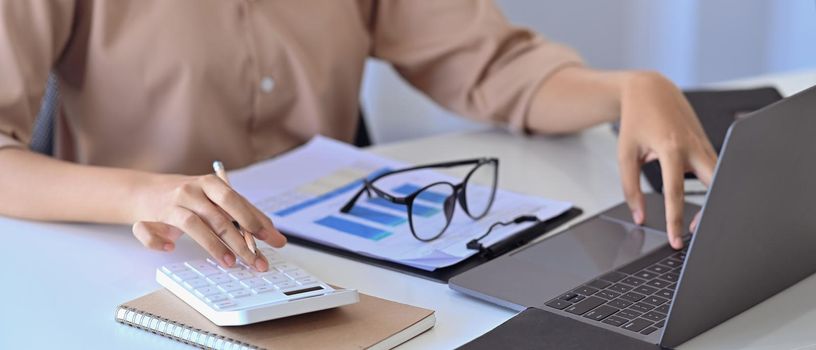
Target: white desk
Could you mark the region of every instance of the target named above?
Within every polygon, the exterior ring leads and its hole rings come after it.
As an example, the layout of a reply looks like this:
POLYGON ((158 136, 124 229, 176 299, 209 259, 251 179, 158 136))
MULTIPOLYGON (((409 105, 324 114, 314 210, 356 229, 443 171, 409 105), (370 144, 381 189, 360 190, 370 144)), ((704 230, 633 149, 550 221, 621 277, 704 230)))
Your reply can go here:
MULTIPOLYGON (((0 288, 0 349, 25 348, 78 348, 157 349, 184 348, 188 346, 113 322, 113 311, 118 304, 159 288, 153 276, 156 266, 169 262, 206 256, 190 239, 182 238, 173 254, 147 251, 133 238, 128 227, 115 226, 36 223, 0 218, 0 276, 3 282, 0 288)), ((416 163, 489 155, 501 158, 500 186, 511 190, 572 201, 590 215, 622 200, 615 159, 615 139, 605 125, 574 136, 559 138, 523 138, 496 131, 447 135, 372 148, 376 153, 416 163)), ((356 288, 365 293, 436 310, 438 320, 436 328, 401 346, 405 349, 453 348, 473 339, 513 316, 511 311, 458 294, 444 285, 351 261, 290 244, 280 252, 330 283, 356 288)), ((816 336, 811 329, 816 320, 816 277, 811 277, 777 296, 691 341, 686 348, 748 348, 759 349, 800 348, 816 344, 816 336)), ((816 71, 788 76, 765 77, 760 83, 777 82, 787 95, 816 83, 816 71)))

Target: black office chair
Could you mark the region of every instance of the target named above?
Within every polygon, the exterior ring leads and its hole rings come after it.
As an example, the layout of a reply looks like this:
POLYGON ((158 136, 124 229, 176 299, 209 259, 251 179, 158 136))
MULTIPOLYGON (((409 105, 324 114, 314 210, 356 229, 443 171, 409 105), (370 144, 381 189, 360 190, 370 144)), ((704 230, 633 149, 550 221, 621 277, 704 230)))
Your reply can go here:
MULTIPOLYGON (((35 122, 30 146, 33 151, 47 155, 53 155, 54 147, 53 143, 54 139, 54 123, 59 104, 59 89, 57 77, 53 73, 49 75, 44 96, 41 103, 41 107, 35 122)), ((366 147, 372 144, 368 131, 363 112, 360 106, 357 130, 354 141, 354 145, 361 147, 366 147)))

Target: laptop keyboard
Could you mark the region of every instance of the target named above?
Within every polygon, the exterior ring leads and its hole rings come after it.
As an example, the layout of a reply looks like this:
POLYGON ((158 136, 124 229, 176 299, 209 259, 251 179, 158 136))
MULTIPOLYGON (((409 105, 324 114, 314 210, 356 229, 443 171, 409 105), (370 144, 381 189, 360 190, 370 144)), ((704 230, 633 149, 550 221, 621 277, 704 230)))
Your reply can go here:
POLYGON ((686 254, 685 249, 659 259, 643 268, 636 262, 618 270, 613 271, 545 303, 548 307, 574 314, 595 321, 630 331, 648 335, 663 327, 686 254))

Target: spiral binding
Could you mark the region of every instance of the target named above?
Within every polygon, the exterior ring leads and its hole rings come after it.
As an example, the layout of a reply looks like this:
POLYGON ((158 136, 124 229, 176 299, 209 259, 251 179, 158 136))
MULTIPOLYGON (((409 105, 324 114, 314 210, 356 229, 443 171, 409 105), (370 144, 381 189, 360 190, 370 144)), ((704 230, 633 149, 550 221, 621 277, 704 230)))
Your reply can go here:
POLYGON ((116 318, 117 322, 154 333, 177 341, 203 349, 226 350, 261 350, 263 349, 231 338, 225 337, 192 327, 146 312, 125 306, 120 306, 116 312, 116 318))

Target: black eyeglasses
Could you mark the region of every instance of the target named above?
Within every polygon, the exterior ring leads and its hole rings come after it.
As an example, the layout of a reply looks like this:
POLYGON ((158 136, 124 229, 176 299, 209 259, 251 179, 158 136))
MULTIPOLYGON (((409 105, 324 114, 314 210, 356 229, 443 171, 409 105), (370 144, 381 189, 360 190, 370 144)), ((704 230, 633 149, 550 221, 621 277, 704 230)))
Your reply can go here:
POLYGON ((349 213, 364 192, 371 198, 373 192, 379 197, 396 204, 407 205, 408 220, 412 234, 416 239, 426 242, 439 238, 445 231, 450 224, 454 211, 457 198, 464 212, 474 220, 481 219, 487 214, 493 203, 496 191, 498 172, 498 158, 481 158, 424 165, 391 171, 363 180, 363 187, 339 210, 344 213, 349 213), (433 168, 447 168, 474 165, 473 169, 467 174, 462 182, 458 184, 442 181, 433 183, 414 191, 405 197, 399 197, 391 194, 375 186, 374 182, 388 176, 417 170, 433 168))

